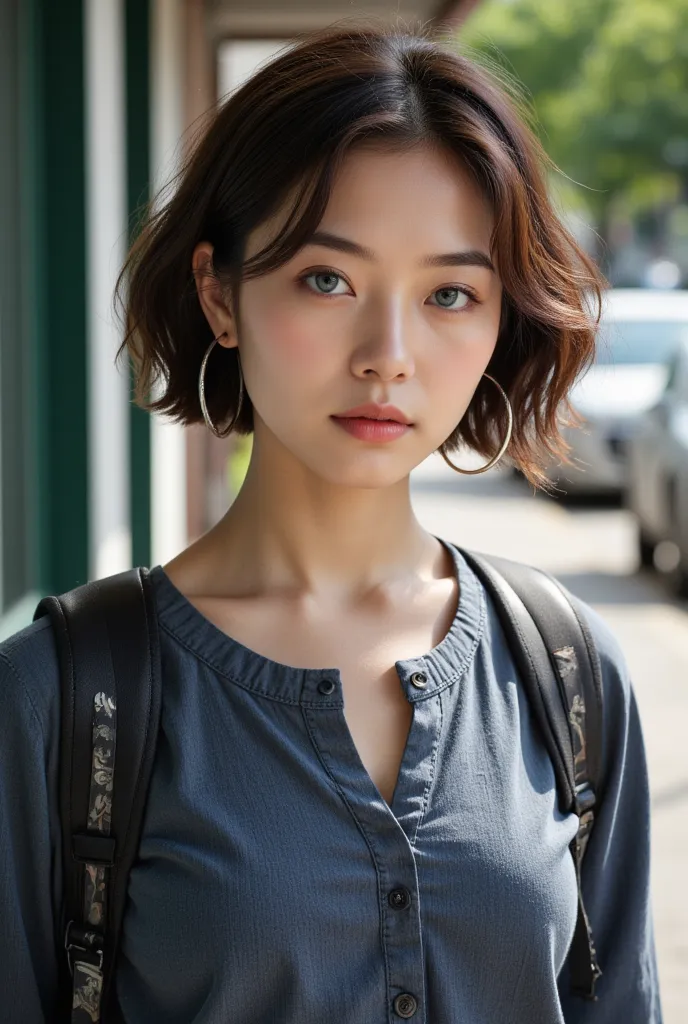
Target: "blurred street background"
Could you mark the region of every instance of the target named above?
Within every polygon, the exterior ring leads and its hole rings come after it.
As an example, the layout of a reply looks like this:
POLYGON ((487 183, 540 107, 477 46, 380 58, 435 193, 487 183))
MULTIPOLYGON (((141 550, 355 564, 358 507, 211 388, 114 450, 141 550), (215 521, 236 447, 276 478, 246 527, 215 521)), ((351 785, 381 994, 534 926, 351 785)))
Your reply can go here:
POLYGON ((552 572, 607 619, 625 650, 643 718, 653 803, 653 878, 656 930, 666 1024, 688 1022, 688 760, 684 732, 688 716, 688 0, 207 0, 0 0, 0 640, 28 623, 39 598, 132 566, 163 564, 216 523, 238 492, 250 454, 250 439, 216 439, 203 426, 184 428, 132 406, 130 376, 113 362, 122 334, 112 310, 114 281, 145 209, 174 174, 204 124, 204 115, 299 34, 344 18, 370 15, 399 27, 422 25, 472 54, 512 84, 553 162, 549 186, 564 220, 610 281, 596 362, 571 395, 585 426, 566 433, 576 463, 548 467, 555 495, 537 494, 507 465, 477 477, 460 477, 434 455, 412 474, 413 499, 423 525, 461 545, 526 561, 552 572))

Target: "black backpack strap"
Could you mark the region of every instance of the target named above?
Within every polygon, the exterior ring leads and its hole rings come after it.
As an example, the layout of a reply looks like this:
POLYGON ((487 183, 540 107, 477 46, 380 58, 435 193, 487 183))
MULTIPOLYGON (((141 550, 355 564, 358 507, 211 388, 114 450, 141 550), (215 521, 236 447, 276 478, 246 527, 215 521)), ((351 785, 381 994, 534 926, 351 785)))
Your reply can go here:
POLYGON ((160 647, 153 591, 147 568, 141 567, 83 585, 59 596, 45 597, 37 606, 33 619, 49 615, 55 634, 61 677, 60 804, 64 874, 64 900, 59 922, 60 940, 67 952, 62 970, 63 1013, 71 1012, 72 1024, 89 1024, 120 1019, 113 980, 117 949, 125 906, 128 875, 137 854, 159 723, 161 696, 160 647))
POLYGON ((592 933, 582 896, 581 869, 602 787, 603 706, 601 672, 598 655, 588 625, 579 614, 556 579, 539 569, 494 556, 460 549, 486 587, 494 602, 553 763, 562 809, 579 815, 579 829, 571 845, 578 885, 578 918, 569 954, 571 992, 596 1002, 594 991, 596 980, 602 974, 597 961, 592 933))

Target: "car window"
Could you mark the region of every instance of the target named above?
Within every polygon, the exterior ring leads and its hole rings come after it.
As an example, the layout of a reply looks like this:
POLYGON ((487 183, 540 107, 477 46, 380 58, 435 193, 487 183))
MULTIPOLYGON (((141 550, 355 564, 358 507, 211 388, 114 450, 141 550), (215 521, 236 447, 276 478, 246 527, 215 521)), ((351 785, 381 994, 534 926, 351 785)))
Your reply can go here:
POLYGON ((679 344, 684 338, 688 338, 688 321, 644 321, 602 320, 598 334, 596 360, 597 364, 632 364, 667 363, 677 351, 679 344))

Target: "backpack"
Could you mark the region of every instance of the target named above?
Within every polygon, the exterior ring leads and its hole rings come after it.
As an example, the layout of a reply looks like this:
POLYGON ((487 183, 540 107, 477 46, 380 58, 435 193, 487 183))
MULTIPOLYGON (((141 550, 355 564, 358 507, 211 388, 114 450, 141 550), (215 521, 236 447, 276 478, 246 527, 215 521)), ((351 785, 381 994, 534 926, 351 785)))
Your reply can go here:
MULTIPOLYGON (((74 1024, 114 1024, 123 1020, 115 994, 114 973, 130 871, 137 854, 160 717, 161 699, 160 645, 154 595, 147 567, 137 567, 39 601, 33 620, 48 614, 55 634, 61 682, 61 716, 59 796, 62 827, 64 894, 56 939, 65 952, 60 962, 61 1013, 74 1024)), ((590 631, 559 581, 542 570, 495 556, 459 549, 491 596, 553 764, 561 811, 579 816, 578 832, 570 844, 578 886, 578 917, 567 959, 572 994, 596 1002, 595 983, 601 974, 581 890, 581 867, 602 790, 602 688, 600 663, 590 631)))

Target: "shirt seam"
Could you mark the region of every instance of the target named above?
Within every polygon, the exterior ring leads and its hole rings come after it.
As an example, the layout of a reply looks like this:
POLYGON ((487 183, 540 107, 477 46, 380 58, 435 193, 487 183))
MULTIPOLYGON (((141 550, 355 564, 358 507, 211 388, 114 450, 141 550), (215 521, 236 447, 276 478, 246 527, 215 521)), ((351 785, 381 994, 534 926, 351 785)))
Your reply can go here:
POLYGON ((386 1013, 389 1013, 388 1002, 391 984, 386 925, 385 916, 383 908, 384 890, 381 867, 383 857, 378 858, 378 854, 375 848, 374 835, 369 834, 357 815, 354 807, 348 799, 344 790, 330 769, 307 715, 304 712, 303 717, 307 732, 320 761, 324 769, 339 793, 353 819, 369 850, 375 871, 377 883, 380 938, 385 967, 386 991, 385 995, 386 1013))
POLYGON ((42 722, 36 706, 30 693, 19 670, 4 652, 0 652, 0 660, 9 668, 10 672, 14 677, 23 696, 26 700, 40 733, 43 745, 45 745, 45 734, 42 722))
MULTIPOLYGON (((454 673, 447 679, 433 688, 430 692, 420 693, 414 697, 413 704, 431 698, 442 692, 464 675, 472 663, 477 649, 483 638, 487 615, 487 609, 484 588, 480 584, 479 593, 479 617, 476 629, 476 634, 471 647, 466 653, 454 673)), ((421 658, 422 663, 427 666, 425 658, 421 658)))
POLYGON ((435 780, 438 753, 445 715, 444 711, 442 698, 438 696, 439 718, 439 722, 437 726, 433 748, 429 776, 424 790, 422 806, 417 819, 411 842, 411 846, 415 849, 419 829, 426 813, 429 801, 429 796, 435 780))
POLYGON ((164 623, 160 621, 160 628, 172 639, 187 651, 195 658, 226 679, 246 692, 254 693, 274 701, 296 707, 301 706, 306 706, 314 708, 342 708, 341 700, 336 701, 304 700, 294 700, 273 694, 255 686, 249 685, 239 680, 226 669, 218 665, 206 656, 201 654, 164 623))

